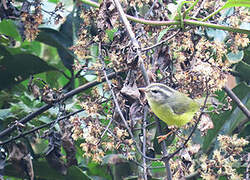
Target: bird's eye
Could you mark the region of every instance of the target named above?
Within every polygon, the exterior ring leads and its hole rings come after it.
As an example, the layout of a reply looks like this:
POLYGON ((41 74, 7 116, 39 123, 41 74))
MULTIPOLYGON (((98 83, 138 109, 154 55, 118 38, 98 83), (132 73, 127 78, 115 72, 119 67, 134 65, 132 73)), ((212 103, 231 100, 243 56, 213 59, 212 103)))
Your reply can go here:
POLYGON ((155 94, 159 92, 158 90, 151 90, 152 93, 155 94))

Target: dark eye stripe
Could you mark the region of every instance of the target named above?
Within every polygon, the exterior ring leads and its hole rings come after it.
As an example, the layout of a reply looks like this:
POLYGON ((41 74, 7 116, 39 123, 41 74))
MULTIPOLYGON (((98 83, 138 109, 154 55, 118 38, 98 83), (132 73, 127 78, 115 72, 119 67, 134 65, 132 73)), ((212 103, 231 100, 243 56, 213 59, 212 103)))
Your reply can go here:
POLYGON ((160 92, 157 90, 151 90, 151 92, 156 93, 160 92))
POLYGON ((169 97, 176 91, 171 88, 163 84, 159 83, 153 83, 151 84, 147 87, 150 91, 151 88, 151 92, 154 93, 161 92, 165 95, 169 97), (153 91, 157 91, 158 92, 153 92, 153 91))

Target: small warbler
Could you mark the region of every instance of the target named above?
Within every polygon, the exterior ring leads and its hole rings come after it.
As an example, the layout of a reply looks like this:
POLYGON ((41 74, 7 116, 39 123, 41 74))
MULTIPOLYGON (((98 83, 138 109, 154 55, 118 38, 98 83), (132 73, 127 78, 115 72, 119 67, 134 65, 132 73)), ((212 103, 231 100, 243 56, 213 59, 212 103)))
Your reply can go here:
POLYGON ((168 126, 174 125, 180 127, 191 121, 194 115, 199 109, 200 106, 199 103, 188 97, 184 94, 173 89, 163 84, 159 83, 153 83, 151 84, 145 88, 139 88, 140 91, 144 92, 147 100, 152 110, 158 118, 165 122, 168 126))

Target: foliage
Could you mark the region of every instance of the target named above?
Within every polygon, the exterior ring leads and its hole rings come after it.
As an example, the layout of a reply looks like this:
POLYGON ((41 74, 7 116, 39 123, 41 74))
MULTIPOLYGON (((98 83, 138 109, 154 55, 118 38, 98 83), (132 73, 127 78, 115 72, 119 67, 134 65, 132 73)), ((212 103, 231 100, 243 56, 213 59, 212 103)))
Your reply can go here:
POLYGON ((249 0, 207 1, 172 1, 134 0, 130 1, 104 0, 98 3, 93 1, 84 0, 76 2, 55 0, 40 0, 32 2, 3 0, 0 4, 0 148, 0 177, 14 179, 148 179, 179 179, 183 178, 222 179, 242 179, 246 177, 248 159, 244 157, 249 153, 249 124, 250 92, 249 86, 250 62, 250 49, 249 45, 250 25, 248 21, 249 13, 249 0), (158 120, 148 108, 144 95, 139 91, 139 87, 145 87, 150 82, 161 82, 185 94, 201 103, 201 109, 195 116, 191 122, 177 130, 158 120), (166 141, 159 142, 159 135, 170 134, 166 141))

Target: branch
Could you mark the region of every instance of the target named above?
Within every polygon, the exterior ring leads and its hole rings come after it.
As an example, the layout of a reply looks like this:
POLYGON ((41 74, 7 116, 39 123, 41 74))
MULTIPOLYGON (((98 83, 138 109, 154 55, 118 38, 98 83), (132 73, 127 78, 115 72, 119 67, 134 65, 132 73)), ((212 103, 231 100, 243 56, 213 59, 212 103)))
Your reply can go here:
MULTIPOLYGON (((250 30, 233 27, 221 25, 215 24, 192 20, 184 19, 183 21, 184 25, 198 26, 219 29, 231 32, 239 33, 250 34, 250 30)), ((148 20, 141 18, 134 17, 129 15, 125 14, 126 18, 132 21, 143 24, 155 26, 166 26, 175 25, 179 25, 182 23, 179 21, 172 20, 168 21, 160 21, 148 20)), ((100 4, 94 2, 89 0, 80 0, 84 3, 96 8, 100 8, 100 4)))
MULTIPOLYGON (((164 162, 167 175, 167 180, 172 180, 172 175, 169 162, 170 157, 169 159, 165 158, 162 158, 163 163, 164 162)), ((169 155, 166 148, 166 144, 165 140, 161 142, 161 147, 163 151, 163 157, 168 157, 169 155)), ((160 125, 160 121, 158 117, 157 118, 157 125, 160 135, 162 135, 162 130, 160 125)))
MULTIPOLYGON (((194 20, 184 19, 183 21, 184 25, 198 26, 202 27, 206 27, 210 28, 219 29, 231 32, 239 33, 250 34, 250 30, 233 27, 216 24, 204 22, 194 20)), ((167 26, 174 25, 178 25, 181 23, 178 21, 172 21, 174 20, 168 21, 160 21, 146 20, 141 18, 137 18, 129 15, 126 15, 129 20, 139 23, 147 25, 158 26, 167 26)))
MULTIPOLYGON (((145 83, 148 85, 150 84, 148 76, 146 72, 143 60, 141 57, 141 50, 138 42, 135 38, 135 36, 133 32, 130 24, 127 19, 128 15, 126 16, 123 10, 121 5, 118 0, 112 0, 114 1, 117 8, 121 16, 121 18, 130 37, 133 45, 136 49, 136 52, 139 59, 139 63, 141 71, 142 72, 145 83)), ((164 159, 161 160, 164 161, 167 173, 168 180, 172 180, 170 167, 169 165, 169 161, 164 159)), ((162 147, 164 154, 164 155, 168 155, 167 154, 166 146, 162 146, 162 147)), ((124 117, 122 118, 126 126, 127 128, 128 126, 126 125, 127 123, 124 117)), ((119 112, 121 116, 123 116, 122 112, 119 112)), ((161 130, 161 128, 162 127, 158 126, 159 130, 161 130)), ((140 153, 140 149, 138 149, 138 144, 137 147, 137 148, 140 153)), ((131 133, 132 134, 131 130, 129 129, 128 129, 131 133)), ((142 154, 143 157, 146 157, 144 156, 146 155, 142 154)), ((135 141, 136 145, 138 143, 135 141)), ((118 103, 117 104, 118 106, 118 103)))
MULTIPOLYGON (((148 107, 146 106, 144 107, 144 111, 143 126, 143 143, 142 147, 143 151, 143 155, 146 156, 146 146, 147 138, 146 140, 147 136, 146 128, 147 126, 147 119, 148 107)), ((147 167, 146 158, 143 157, 143 174, 144 180, 147 180, 147 167)))
POLYGON ((153 45, 149 47, 145 48, 144 48, 141 50, 142 52, 145 51, 152 49, 162 44, 163 44, 171 39, 175 36, 181 31, 179 29, 178 31, 165 39, 161 41, 160 42, 153 45))
MULTIPOLYGON (((59 102, 63 100, 65 100, 87 89, 95 86, 105 81, 105 77, 102 77, 100 81, 93 81, 85 84, 65 94, 63 98, 57 100, 55 103, 59 102)), ((36 111, 32 113, 21 119, 18 123, 24 124, 28 122, 32 119, 41 114, 52 107, 53 107, 54 104, 47 104, 43 106, 36 111)), ((8 135, 17 128, 15 124, 0 132, 0 138, 2 138, 7 135, 8 135)), ((111 74, 107 75, 109 78, 113 78, 117 76, 116 75, 121 73, 125 71, 126 70, 122 70, 118 72, 109 73, 111 74)))
POLYGON ((120 3, 119 4, 119 0, 113 0, 121 17, 122 20, 129 35, 133 45, 135 49, 139 60, 138 61, 141 71, 143 75, 144 80, 147 86, 148 85, 150 84, 148 76, 146 72, 146 71, 143 60, 141 56, 141 52, 139 44, 135 37, 135 35, 127 18, 120 3))
POLYGON ((222 88, 224 89, 223 90, 227 93, 230 98, 232 98, 232 99, 242 111, 246 116, 249 120, 250 118, 250 112, 247 108, 241 101, 234 93, 233 91, 226 86, 222 88))
POLYGON ((39 130, 40 129, 41 129, 48 126, 54 124, 52 123, 58 122, 64 119, 69 118, 69 117, 74 115, 80 112, 84 111, 84 109, 80 109, 82 110, 79 110, 75 112, 69 114, 63 117, 57 119, 51 122, 40 126, 30 130, 23 133, 20 133, 20 134, 16 136, 6 140, 2 142, 0 142, 0 146, 4 145, 10 142, 25 136, 39 130))

